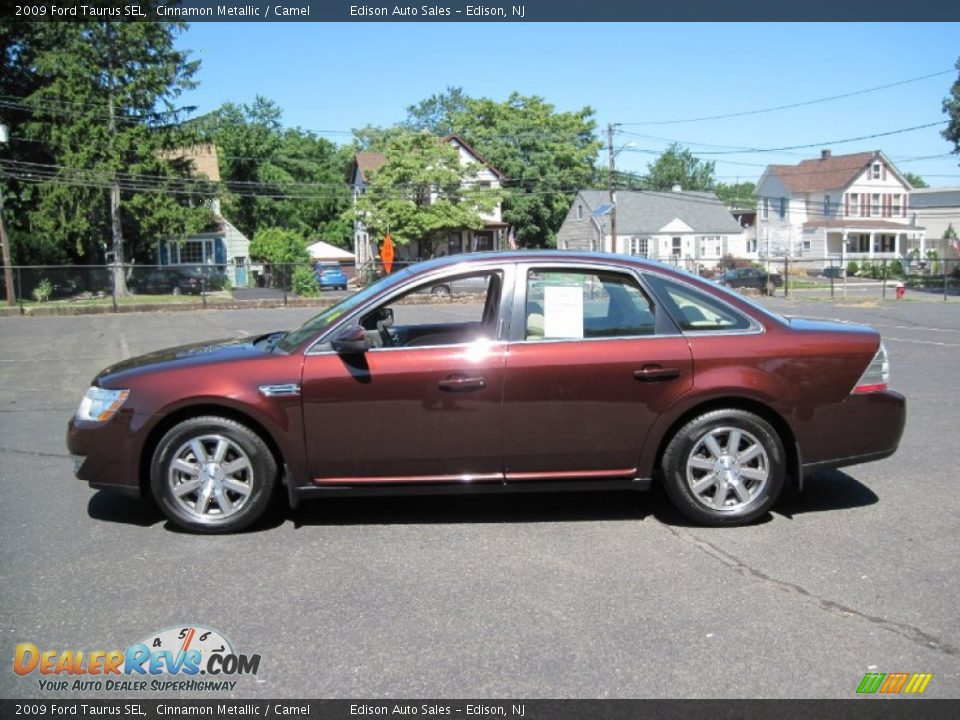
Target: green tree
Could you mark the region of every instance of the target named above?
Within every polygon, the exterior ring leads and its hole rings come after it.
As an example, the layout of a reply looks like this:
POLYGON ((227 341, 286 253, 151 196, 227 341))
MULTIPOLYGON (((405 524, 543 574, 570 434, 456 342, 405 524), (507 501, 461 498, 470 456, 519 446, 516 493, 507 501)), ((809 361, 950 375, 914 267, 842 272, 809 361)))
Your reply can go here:
POLYGON ((714 189, 714 163, 699 160, 686 148, 674 143, 667 148, 655 162, 648 164, 647 181, 649 189, 663 191, 671 190, 673 186, 679 184, 683 190, 696 191, 704 191, 714 189))
POLYGON ((467 111, 470 98, 465 95, 461 87, 448 87, 446 91, 435 95, 407 108, 407 118, 401 126, 410 131, 421 131, 425 130, 439 136, 457 132, 458 128, 453 125, 454 118, 460 116, 467 111))
POLYGON ((303 237, 295 231, 278 227, 268 227, 260 230, 255 234, 250 244, 249 251, 251 259, 269 265, 270 285, 274 287, 289 287, 289 279, 296 270, 310 266, 310 257, 303 237))
POLYGON ((755 209, 757 205, 757 201, 755 195, 756 188, 754 183, 749 181, 734 184, 716 183, 713 189, 721 201, 729 208, 741 208, 739 209, 751 208, 755 209))
POLYGON ((505 102, 499 103, 489 99, 462 99, 463 109, 452 111, 448 124, 506 177, 502 213, 504 221, 513 227, 518 244, 528 247, 551 247, 556 245, 556 233, 562 223, 577 190, 596 184, 595 160, 602 144, 596 137, 592 109, 588 107, 569 112, 559 112, 543 98, 512 93, 505 102))
POLYGON ((913 173, 908 172, 904 173, 904 177, 911 186, 915 189, 925 188, 929 187, 925 180, 918 175, 913 173))
POLYGON ((481 187, 475 181, 480 165, 475 163, 461 164, 458 150, 429 133, 411 133, 398 136, 385 147, 386 163, 378 169, 369 172, 367 190, 358 200, 355 207, 345 214, 348 220, 361 219, 374 236, 382 236, 388 231, 398 245, 427 240, 436 233, 463 228, 482 229, 484 222, 480 213, 489 213, 499 200, 499 191, 481 187))
POLYGON ((943 112, 949 116, 948 126, 941 132, 944 138, 953 143, 954 147, 952 152, 956 154, 960 154, 960 58, 958 58, 955 66, 958 71, 958 77, 951 87, 949 96, 943 100, 942 107, 943 112))
POLYGON ((7 52, 18 76, 32 79, 21 104, 31 115, 21 126, 27 138, 40 144, 49 160, 26 217, 33 235, 50 237, 60 246, 72 246, 77 255, 99 254, 107 248, 116 264, 115 279, 118 294, 127 292, 121 265, 129 253, 152 246, 162 237, 182 237, 207 225, 211 214, 203 202, 204 186, 189 179, 187 169, 163 159, 162 150, 174 148, 181 140, 176 128, 180 112, 173 103, 182 91, 194 86, 192 79, 199 65, 173 46, 176 38, 187 26, 181 23, 137 23, 83 22, 79 23, 44 23, 22 28, 14 24, 13 53, 7 52))
POLYGON ((318 237, 344 247, 349 243, 352 230, 340 217, 351 201, 350 191, 344 182, 350 155, 341 151, 331 142, 299 128, 283 129, 281 125, 281 110, 274 101, 257 96, 251 105, 224 104, 217 111, 192 123, 198 140, 214 143, 218 150, 221 178, 225 185, 223 212, 238 228, 251 237, 264 228, 279 226, 295 229, 306 237, 318 237))

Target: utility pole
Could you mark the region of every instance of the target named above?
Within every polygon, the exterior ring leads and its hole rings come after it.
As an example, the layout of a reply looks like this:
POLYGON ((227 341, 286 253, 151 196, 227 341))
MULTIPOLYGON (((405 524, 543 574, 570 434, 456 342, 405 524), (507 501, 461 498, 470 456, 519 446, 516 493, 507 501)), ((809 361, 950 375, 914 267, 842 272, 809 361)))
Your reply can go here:
MULTIPOLYGON (((6 292, 6 298, 7 304, 11 307, 15 305, 15 296, 13 282, 12 264, 9 243, 9 238, 5 226, 4 219, 3 186, 0 182, 0 246, 2 246, 2 261, 4 268, 4 280, 6 292)), ((0 144, 6 144, 7 140, 8 129, 6 125, 0 124, 0 144)))
POLYGON ((608 183, 609 201, 611 205, 610 215, 611 219, 611 245, 610 249, 611 253, 616 253, 617 224, 616 221, 616 211, 617 213, 614 185, 614 171, 615 155, 613 147, 613 137, 615 124, 609 123, 607 127, 608 145, 608 183))

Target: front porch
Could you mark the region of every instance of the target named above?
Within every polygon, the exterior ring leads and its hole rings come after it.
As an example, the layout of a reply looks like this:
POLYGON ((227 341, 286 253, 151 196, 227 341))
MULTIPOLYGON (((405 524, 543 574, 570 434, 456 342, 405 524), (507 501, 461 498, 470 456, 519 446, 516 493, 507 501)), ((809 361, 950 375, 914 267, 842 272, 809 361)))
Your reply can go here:
POLYGON ((925 236, 923 232, 914 227, 906 227, 901 230, 884 229, 827 231, 825 245, 827 258, 832 261, 838 261, 842 264, 848 261, 858 261, 881 262, 885 260, 905 260, 914 248, 919 248, 921 257, 925 254, 925 236))

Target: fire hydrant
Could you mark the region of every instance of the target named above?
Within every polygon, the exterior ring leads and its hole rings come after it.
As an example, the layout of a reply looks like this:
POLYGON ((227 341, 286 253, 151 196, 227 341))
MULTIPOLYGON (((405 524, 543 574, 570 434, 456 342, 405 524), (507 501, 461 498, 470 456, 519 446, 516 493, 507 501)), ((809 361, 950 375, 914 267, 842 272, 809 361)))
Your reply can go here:
POLYGON ((895 287, 896 299, 899 300, 903 299, 905 292, 905 286, 903 282, 898 282, 895 287))

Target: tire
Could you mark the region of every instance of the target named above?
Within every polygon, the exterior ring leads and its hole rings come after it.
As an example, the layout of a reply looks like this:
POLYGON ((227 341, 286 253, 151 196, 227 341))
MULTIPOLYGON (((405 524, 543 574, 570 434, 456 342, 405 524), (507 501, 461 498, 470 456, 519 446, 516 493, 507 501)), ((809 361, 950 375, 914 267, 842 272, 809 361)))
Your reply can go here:
POLYGON ((747 524, 766 513, 774 503, 783 489, 786 472, 785 454, 782 440, 772 426, 762 418, 747 411, 735 409, 721 409, 702 414, 684 425, 670 441, 663 455, 661 467, 664 487, 673 504, 687 518, 699 524, 714 526, 731 526, 747 524), (737 453, 731 452, 730 443, 737 442, 737 453))
POLYGON ((182 293, 182 289, 178 286, 174 286, 171 291, 171 294, 175 296, 180 296, 182 293))
POLYGON ((431 293, 434 297, 440 297, 445 298, 451 296, 451 291, 449 287, 444 285, 438 285, 432 288, 431 293))
POLYGON ((200 533, 223 533, 239 531, 253 524, 267 509, 277 483, 277 464, 271 452, 262 438, 248 427, 231 419, 213 416, 202 416, 183 421, 167 432, 157 446, 151 464, 151 488, 154 499, 167 517, 181 528, 200 533), (198 461, 198 452, 203 452, 205 462, 198 461))

